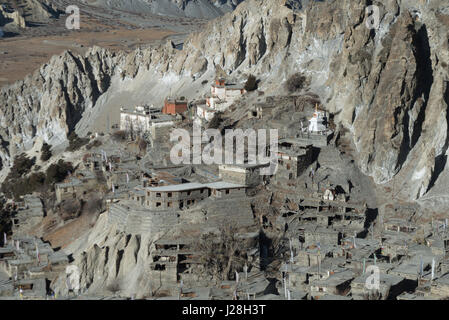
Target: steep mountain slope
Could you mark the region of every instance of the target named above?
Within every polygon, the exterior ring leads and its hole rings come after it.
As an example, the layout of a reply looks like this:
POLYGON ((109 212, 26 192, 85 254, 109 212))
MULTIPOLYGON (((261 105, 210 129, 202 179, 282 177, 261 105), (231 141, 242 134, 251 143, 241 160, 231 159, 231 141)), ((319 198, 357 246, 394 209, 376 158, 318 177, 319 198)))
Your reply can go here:
POLYGON ((448 53, 449 5, 444 1, 433 1, 427 5, 421 1, 393 0, 377 2, 381 10, 380 27, 375 29, 367 29, 365 9, 373 1, 303 1, 303 8, 293 7, 291 1, 279 0, 246 0, 233 11, 209 23, 202 33, 192 34, 185 43, 182 51, 176 49, 170 44, 153 49, 138 50, 127 56, 113 56, 105 51, 95 49, 85 57, 75 57, 69 53, 54 59, 37 73, 23 81, 1 91, 2 139, 9 142, 9 147, 4 143, 0 156, 7 163, 13 145, 17 150, 29 146, 34 136, 44 134, 47 139, 51 139, 51 123, 58 131, 58 138, 64 138, 64 133, 74 127, 81 133, 107 126, 105 115, 125 104, 147 102, 158 104, 170 92, 195 98, 209 90, 201 82, 213 79, 217 67, 222 68, 231 78, 244 79, 244 74, 253 73, 261 80, 261 89, 267 95, 285 93, 283 83, 291 73, 301 71, 310 79, 310 91, 319 95, 325 107, 334 114, 336 122, 350 130, 356 149, 355 157, 362 171, 380 184, 395 183, 402 197, 407 199, 428 198, 427 204, 447 205, 446 200, 437 196, 445 189, 447 180, 448 116, 449 91, 447 87, 449 58, 448 53), (20 116, 30 119, 24 122, 16 120, 20 116), (50 77, 48 70, 54 70, 50 77))
POLYGON ((84 0, 85 3, 100 7, 104 7, 139 13, 149 13, 162 15, 179 16, 183 16, 208 19, 215 18, 233 10, 242 0, 130 0, 126 1, 120 0, 84 0))

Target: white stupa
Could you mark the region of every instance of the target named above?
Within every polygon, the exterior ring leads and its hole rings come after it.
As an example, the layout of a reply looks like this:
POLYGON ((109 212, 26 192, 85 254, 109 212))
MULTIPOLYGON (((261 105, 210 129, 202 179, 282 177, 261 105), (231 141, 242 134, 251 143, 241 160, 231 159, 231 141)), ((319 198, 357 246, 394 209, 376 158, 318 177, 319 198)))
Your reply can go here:
POLYGON ((320 111, 319 112, 316 104, 316 109, 312 117, 309 121, 309 125, 308 130, 310 132, 322 132, 327 130, 327 128, 325 124, 324 124, 326 119, 325 114, 324 112, 320 111))

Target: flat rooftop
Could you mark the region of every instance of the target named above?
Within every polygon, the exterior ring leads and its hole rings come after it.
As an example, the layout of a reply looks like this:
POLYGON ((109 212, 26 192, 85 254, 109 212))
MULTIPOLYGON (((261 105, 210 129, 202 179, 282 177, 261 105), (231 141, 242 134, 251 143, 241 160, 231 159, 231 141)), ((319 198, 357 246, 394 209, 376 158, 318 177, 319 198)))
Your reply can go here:
POLYGON ((199 183, 185 183, 183 184, 173 185, 154 187, 149 187, 146 189, 150 191, 161 192, 175 192, 191 190, 202 189, 207 187, 203 184, 199 183))
POLYGON ((208 188, 215 189, 223 189, 242 188, 246 185, 236 184, 232 183, 223 181, 217 181, 219 182, 205 183, 207 184, 197 183, 187 183, 171 185, 163 186, 151 187, 147 187, 146 190, 157 192, 176 192, 192 190, 208 188))

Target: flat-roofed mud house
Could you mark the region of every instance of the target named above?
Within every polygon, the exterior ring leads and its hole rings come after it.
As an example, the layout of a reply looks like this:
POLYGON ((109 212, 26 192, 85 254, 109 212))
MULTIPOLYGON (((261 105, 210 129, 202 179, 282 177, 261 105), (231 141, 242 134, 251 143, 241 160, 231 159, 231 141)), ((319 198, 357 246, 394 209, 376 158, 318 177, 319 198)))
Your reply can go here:
POLYGON ((151 187, 146 188, 146 196, 144 204, 147 207, 154 210, 181 209, 193 205, 209 196, 209 189, 204 184, 196 183, 184 183, 186 184, 171 185, 167 186, 151 187))
POLYGON ((186 183, 173 185, 150 187, 145 188, 145 195, 144 206, 145 206, 153 210, 176 210, 190 207, 209 197, 226 198, 226 197, 241 196, 245 194, 245 186, 226 182, 216 182, 207 184, 195 183, 186 183))
POLYGON ((87 193, 87 191, 91 189, 96 185, 97 181, 95 176, 90 175, 86 172, 83 173, 85 174, 81 173, 76 177, 71 177, 67 178, 64 182, 55 184, 55 189, 56 197, 58 204, 64 200, 70 199, 74 199, 78 198, 87 193))
POLYGON ((162 113, 165 114, 169 114, 173 115, 182 113, 187 111, 188 109, 188 101, 182 98, 178 99, 174 98, 167 97, 164 102, 164 106, 162 109, 162 113))
POLYGON ((226 182, 219 181, 219 182, 208 183, 207 186, 209 190, 211 197, 220 198, 230 198, 236 196, 245 196, 245 189, 246 191, 245 185, 241 184, 237 184, 226 182))
POLYGON ((449 296, 449 274, 445 274, 434 281, 431 286, 431 293, 436 296, 443 297, 447 299, 449 296))
POLYGON ((41 222, 44 217, 44 211, 42 203, 39 197, 34 195, 23 195, 23 201, 18 207, 17 213, 13 215, 12 219, 12 229, 14 234, 22 234, 26 233, 31 229, 41 222))
POLYGON ((265 117, 273 116, 273 112, 276 107, 276 104, 269 103, 265 102, 260 102, 255 104, 253 108, 249 111, 248 112, 248 118, 251 119, 251 118, 262 119, 265 117))
POLYGON ((341 295, 344 296, 348 295, 350 291, 350 283, 354 277, 354 273, 348 269, 347 271, 337 272, 329 275, 329 277, 323 279, 315 280, 310 283, 310 292, 311 296, 315 299, 319 299, 320 296, 327 294, 341 295))
POLYGON ((352 295, 355 300, 365 300, 372 296, 377 297, 382 300, 392 299, 393 300, 400 294, 405 290, 404 282, 404 278, 395 275, 383 273, 379 274, 379 288, 368 288, 367 283, 370 279, 367 279, 371 276, 371 273, 365 273, 354 279, 351 283, 351 291, 352 295))
POLYGON ((219 165, 219 177, 224 180, 232 183, 241 184, 249 187, 253 187, 259 185, 263 179, 260 171, 261 169, 269 166, 268 162, 267 164, 225 164, 219 165))
POLYGON ((328 228, 316 226, 305 227, 304 234, 304 245, 307 246, 320 244, 337 245, 340 243, 341 235, 338 231, 328 228))
POLYGON ((95 153, 91 153, 93 154, 86 154, 83 158, 83 163, 85 168, 92 171, 97 171, 102 170, 103 162, 103 157, 101 154, 95 153))
POLYGON ((305 145, 301 142, 295 139, 282 139, 279 141, 278 152, 278 170, 275 176, 277 179, 286 180, 284 179, 290 180, 298 178, 302 174, 303 174, 313 161, 313 150, 311 145, 305 145))
POLYGON ((418 230, 417 226, 413 223, 404 219, 392 218, 385 221, 384 220, 384 225, 385 231, 390 231, 408 233, 412 233, 418 230))
POLYGON ((187 285, 193 285, 200 279, 191 271, 195 266, 199 264, 198 254, 192 246, 194 239, 186 238, 180 238, 174 239, 164 238, 155 242, 151 256, 151 260, 149 274, 151 278, 155 280, 155 286, 171 292, 171 294, 176 293, 179 281, 182 280, 187 285))
POLYGON ((79 179, 73 178, 69 179, 68 178, 66 182, 64 182, 55 184, 55 189, 57 202, 61 202, 64 200, 71 199, 75 199, 79 194, 82 187, 82 183, 79 179))

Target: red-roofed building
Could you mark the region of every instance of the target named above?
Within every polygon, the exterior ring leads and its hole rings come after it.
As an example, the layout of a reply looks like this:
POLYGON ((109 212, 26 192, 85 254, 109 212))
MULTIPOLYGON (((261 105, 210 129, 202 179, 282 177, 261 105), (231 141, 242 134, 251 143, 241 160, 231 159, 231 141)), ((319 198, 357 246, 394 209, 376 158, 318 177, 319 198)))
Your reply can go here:
POLYGON ((164 106, 162 110, 162 113, 175 115, 176 114, 182 113, 188 110, 187 104, 188 104, 187 100, 180 100, 168 98, 164 100, 164 106))

